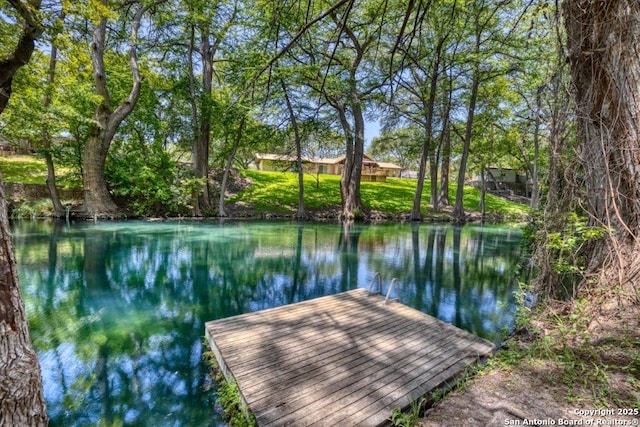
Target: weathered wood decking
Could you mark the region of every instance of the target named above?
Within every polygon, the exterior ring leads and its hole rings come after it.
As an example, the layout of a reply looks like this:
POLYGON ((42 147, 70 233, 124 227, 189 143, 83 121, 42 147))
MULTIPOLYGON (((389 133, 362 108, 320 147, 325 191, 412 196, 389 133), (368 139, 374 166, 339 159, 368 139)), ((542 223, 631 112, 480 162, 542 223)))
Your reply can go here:
POLYGON ((385 423, 394 408, 408 406, 411 402, 456 376, 479 359, 493 352, 493 344, 478 337, 397 302, 385 304, 381 295, 369 295, 364 288, 281 307, 209 322, 205 326, 207 338, 225 375, 236 381, 243 398, 261 426, 337 426, 377 426, 385 423))

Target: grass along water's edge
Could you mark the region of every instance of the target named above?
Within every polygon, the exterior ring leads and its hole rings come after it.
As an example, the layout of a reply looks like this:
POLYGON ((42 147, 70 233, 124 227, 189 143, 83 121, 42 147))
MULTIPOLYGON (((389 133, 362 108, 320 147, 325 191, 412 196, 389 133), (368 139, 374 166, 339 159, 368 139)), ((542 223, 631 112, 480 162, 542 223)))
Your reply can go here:
MULTIPOLYGON (((257 423, 255 417, 243 403, 237 384, 232 381, 228 381, 220 369, 214 354, 210 349, 203 352, 202 358, 209 368, 209 373, 216 387, 215 394, 216 398, 216 402, 219 406, 223 415, 227 421, 230 427, 256 427, 257 423)), ((205 337, 203 343, 203 347, 208 349, 208 343, 205 337)))
MULTIPOLYGON (((244 170, 240 172, 247 183, 227 198, 226 205, 231 216, 264 218, 265 217, 291 217, 296 214, 298 201, 298 178, 297 173, 244 170)), ((369 212, 369 218, 387 220, 408 220, 412 208, 417 179, 387 178, 386 182, 361 182, 361 196, 364 206, 369 212)), ((341 209, 340 176, 322 174, 318 175, 304 174, 304 205, 311 219, 337 219, 341 209)), ((32 156, 0 157, 0 165, 5 183, 10 183, 45 186, 47 170, 43 159, 32 156)), ((485 202, 488 221, 522 221, 529 217, 531 211, 527 206, 487 193, 485 202)), ((426 180, 422 197, 422 213, 426 221, 451 221, 451 206, 443 206, 437 213, 431 208, 429 191, 430 181, 426 180)), ((16 211, 16 215, 25 218, 48 216, 49 204, 38 205, 39 200, 34 200, 20 196, 17 200, 26 204, 16 211)), ((464 207, 471 220, 479 220, 481 190, 467 185, 465 189, 464 207)), ((82 187, 62 174, 58 181, 59 189, 82 187)), ((450 185, 449 205, 454 204, 455 186, 450 185)), ((364 218, 364 213, 359 214, 364 218)))
MULTIPOLYGON (((230 203, 240 204, 259 213, 267 212, 285 215, 293 215, 297 211, 298 197, 297 173, 246 170, 242 174, 252 182, 247 187, 229 199, 230 203)), ((394 218, 411 213, 417 180, 402 178, 387 178, 386 182, 361 182, 361 196, 365 208, 394 218)), ((313 211, 339 209, 341 204, 340 191, 340 175, 313 175, 305 174, 304 179, 304 198, 305 208, 313 211)), ((528 217, 531 211, 527 206, 487 193, 485 201, 487 214, 491 217, 506 220, 522 220, 528 217)), ((440 212, 435 212, 427 206, 430 202, 428 190, 431 181, 425 181, 422 202, 422 211, 426 218, 444 220, 448 220, 450 207, 444 207, 440 212)), ((480 212, 481 190, 467 185, 465 189, 464 207, 467 212, 480 212)), ((454 204, 455 186, 450 185, 450 205, 454 204)))

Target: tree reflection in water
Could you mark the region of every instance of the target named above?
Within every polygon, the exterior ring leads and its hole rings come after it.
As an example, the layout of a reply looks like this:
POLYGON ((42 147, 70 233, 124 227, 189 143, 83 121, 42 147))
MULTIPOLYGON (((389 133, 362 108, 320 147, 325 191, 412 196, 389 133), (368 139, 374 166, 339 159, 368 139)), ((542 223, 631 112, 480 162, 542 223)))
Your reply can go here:
POLYGON ((367 286, 377 271, 383 275, 385 288, 394 276, 401 282, 400 301, 496 342, 513 323, 515 311, 514 286, 521 232, 514 229, 487 226, 318 224, 277 223, 133 222, 67 225, 63 223, 19 222, 12 226, 21 281, 33 339, 41 361, 51 425, 123 424, 128 425, 224 425, 216 414, 206 366, 202 362, 204 322, 225 317, 367 286))

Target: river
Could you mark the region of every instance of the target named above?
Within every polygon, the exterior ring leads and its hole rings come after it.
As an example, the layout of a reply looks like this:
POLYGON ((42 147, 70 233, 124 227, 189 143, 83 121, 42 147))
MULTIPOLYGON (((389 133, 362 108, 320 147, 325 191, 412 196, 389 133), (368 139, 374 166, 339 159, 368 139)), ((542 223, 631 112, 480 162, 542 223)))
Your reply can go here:
POLYGON ((516 274, 520 257, 521 230, 511 227, 480 225, 385 224, 375 225, 302 224, 285 222, 216 222, 194 221, 151 222, 138 221, 67 224, 63 222, 25 221, 11 223, 22 290, 32 337, 40 361, 51 426, 117 425, 182 426, 226 425, 215 409, 214 387, 202 360, 204 322, 368 286, 377 272, 382 274, 384 291, 393 277, 400 281, 399 301, 499 344, 513 326, 516 310, 516 274))

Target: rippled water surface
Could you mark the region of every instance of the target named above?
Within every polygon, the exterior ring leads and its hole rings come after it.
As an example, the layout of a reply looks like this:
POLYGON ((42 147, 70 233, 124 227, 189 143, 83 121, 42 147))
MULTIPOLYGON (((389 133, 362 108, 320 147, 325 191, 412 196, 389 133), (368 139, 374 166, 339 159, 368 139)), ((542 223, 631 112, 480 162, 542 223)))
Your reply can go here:
POLYGON ((368 286, 377 271, 382 274, 385 288, 394 276, 402 283, 398 296, 402 302, 497 343, 513 324, 515 312, 515 270, 519 259, 521 231, 493 226, 403 225, 352 225, 276 223, 128 222, 73 224, 42 222, 16 222, 12 226, 20 279, 30 324, 30 331, 40 360, 51 425, 70 426, 101 424, 111 425, 184 426, 225 425, 214 409, 215 403, 206 365, 202 362, 204 325, 207 321, 368 286))

